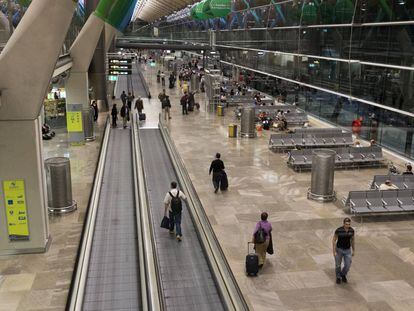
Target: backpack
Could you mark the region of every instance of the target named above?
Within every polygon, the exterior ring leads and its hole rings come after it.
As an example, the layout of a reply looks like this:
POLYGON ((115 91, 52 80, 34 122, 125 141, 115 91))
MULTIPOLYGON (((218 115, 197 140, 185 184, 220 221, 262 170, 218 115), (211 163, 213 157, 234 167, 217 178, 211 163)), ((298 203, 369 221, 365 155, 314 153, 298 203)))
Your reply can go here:
POLYGON ((255 233, 254 238, 256 244, 261 244, 265 242, 266 238, 266 234, 264 230, 260 224, 260 226, 257 232, 255 233))
POLYGON ((172 213, 173 215, 177 215, 181 213, 182 211, 182 204, 181 199, 179 196, 179 191, 177 191, 177 195, 174 197, 170 191, 169 193, 172 199, 171 200, 171 207, 172 213))

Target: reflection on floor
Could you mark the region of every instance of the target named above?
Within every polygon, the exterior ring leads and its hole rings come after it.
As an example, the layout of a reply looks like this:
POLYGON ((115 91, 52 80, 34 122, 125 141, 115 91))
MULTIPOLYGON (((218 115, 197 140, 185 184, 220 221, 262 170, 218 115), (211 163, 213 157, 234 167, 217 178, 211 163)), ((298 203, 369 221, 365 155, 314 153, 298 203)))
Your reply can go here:
MULTIPOLYGON (((169 122, 171 133, 224 251, 243 293, 252 309, 259 310, 414 310, 414 218, 410 216, 365 218, 362 224, 358 218, 353 219, 353 226, 356 230, 356 252, 347 285, 335 285, 334 266, 331 243, 334 230, 342 224, 342 220, 347 214, 339 201, 348 191, 366 189, 374 174, 386 174, 386 168, 335 171, 335 186, 339 200, 335 203, 320 204, 306 199, 306 193, 310 183, 310 173, 295 173, 286 166, 286 155, 269 152, 268 145, 270 132, 264 131, 263 136, 255 139, 228 138, 228 124, 236 121, 232 109, 226 110, 225 117, 218 117, 207 111, 203 94, 196 95, 196 99, 201 105, 201 109, 183 117, 179 103, 180 91, 167 89, 172 105, 172 118, 169 122), (244 260, 247 250, 247 243, 251 238, 252 230, 262 211, 268 211, 274 230, 276 254, 270 257, 258 278, 245 277, 244 260), (229 176, 230 187, 229 192, 214 194, 208 170, 210 163, 217 151, 221 153, 229 176)), ((150 85, 152 95, 156 98, 161 89, 155 78, 156 69, 148 68, 145 75, 150 85)), ((159 105, 158 101, 151 100, 151 107, 159 105)))
MULTIPOLYGON (((349 284, 339 286, 335 284, 331 241, 334 230, 341 225, 342 219, 347 215, 340 202, 321 204, 306 200, 306 191, 310 184, 310 173, 295 173, 286 166, 286 156, 269 152, 267 145, 270 133, 265 131, 262 137, 253 139, 227 138, 227 125, 235 121, 231 109, 226 111, 225 117, 218 117, 206 111, 204 94, 196 94, 196 101, 201 104, 201 109, 183 117, 179 103, 180 92, 177 87, 172 90, 167 89, 172 105, 172 118, 169 122, 172 135, 237 280, 252 310, 414 310, 414 221, 412 217, 386 217, 366 218, 362 224, 358 218, 353 219, 353 226, 356 231, 356 252, 349 276, 349 284), (246 278, 244 271, 244 260, 254 225, 262 211, 267 211, 273 224, 276 254, 268 257, 267 262, 257 278, 246 278), (230 187, 229 192, 214 194, 208 169, 215 152, 221 152, 229 177, 230 187)), ((47 254, 0 257, 0 310, 63 310, 65 304, 81 229, 97 156, 99 145, 96 141, 81 148, 68 147, 63 141, 57 152, 53 152, 56 139, 47 143, 46 157, 70 153, 71 159, 74 197, 79 203, 80 210, 67 216, 51 218, 51 231, 53 238, 51 248, 47 254)), ((335 188, 340 199, 350 190, 365 190, 374 174, 384 174, 386 169, 381 169, 345 170, 335 172, 335 188)), ((155 79, 157 68, 147 67, 145 73, 153 98, 143 104, 148 119, 142 126, 156 127, 160 105, 157 96, 162 89, 155 79)))

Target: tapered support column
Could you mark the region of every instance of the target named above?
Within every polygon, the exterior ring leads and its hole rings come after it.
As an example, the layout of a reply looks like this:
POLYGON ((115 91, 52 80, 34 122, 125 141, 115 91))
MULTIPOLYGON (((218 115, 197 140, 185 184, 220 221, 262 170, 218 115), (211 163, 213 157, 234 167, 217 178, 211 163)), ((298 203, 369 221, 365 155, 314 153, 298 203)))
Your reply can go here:
MULTIPOLYGON (((104 22, 99 18, 93 14, 91 14, 72 46, 70 50, 70 54, 73 60, 73 65, 68 79, 65 86, 67 98, 66 99, 67 111, 70 111, 73 107, 75 105, 81 104, 85 112, 89 107, 89 90, 88 69, 96 46, 98 42, 104 27, 104 22)), ((70 143, 79 144, 84 142, 85 138, 83 130, 73 132, 68 128, 70 143)))
POLYGON ((42 152, 41 123, 39 115, 56 63, 76 6, 76 1, 70 0, 34 0, 31 4, 0 55, 0 89, 1 93, 0 114, 0 255, 33 252, 44 252, 47 248, 49 237, 46 191, 42 152))
POLYGON ((40 116, 38 120, 20 121, 0 121, 0 177, 1 181, 0 190, 0 255, 9 254, 43 252, 47 249, 49 238, 49 231, 47 215, 47 198, 42 153, 41 123, 40 116), (17 181, 22 182, 18 189, 15 195, 9 185, 17 181))

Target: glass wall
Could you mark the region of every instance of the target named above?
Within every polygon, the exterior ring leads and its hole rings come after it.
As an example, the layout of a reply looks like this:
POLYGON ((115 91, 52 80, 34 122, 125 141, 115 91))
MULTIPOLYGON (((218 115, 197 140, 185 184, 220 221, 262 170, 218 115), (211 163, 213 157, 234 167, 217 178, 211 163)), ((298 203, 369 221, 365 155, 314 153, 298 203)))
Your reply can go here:
POLYGON ((207 30, 216 32, 216 45, 222 60, 263 72, 258 88, 271 93, 286 91, 290 99, 298 98, 300 106, 312 114, 333 123, 348 127, 356 117, 362 116, 364 124, 363 137, 375 139, 382 144, 402 154, 413 157, 412 130, 414 111, 414 1, 397 0, 234 0, 231 14, 224 18, 196 21, 188 18, 172 23, 158 22, 161 36, 192 42, 209 42, 207 30), (274 74, 278 79, 269 77, 274 74))
MULTIPOLYGON (((31 1, 21 1, 13 0, 9 1, 5 0, 0 0, 0 51, 2 46, 6 44, 10 36, 11 31, 17 28, 29 5, 30 5, 31 1), (12 28, 10 32, 10 27, 12 28)), ((73 17, 72 22, 67 34, 61 53, 63 54, 67 53, 71 45, 76 38, 85 21, 84 19, 85 15, 84 0, 78 1, 78 5, 73 17)))

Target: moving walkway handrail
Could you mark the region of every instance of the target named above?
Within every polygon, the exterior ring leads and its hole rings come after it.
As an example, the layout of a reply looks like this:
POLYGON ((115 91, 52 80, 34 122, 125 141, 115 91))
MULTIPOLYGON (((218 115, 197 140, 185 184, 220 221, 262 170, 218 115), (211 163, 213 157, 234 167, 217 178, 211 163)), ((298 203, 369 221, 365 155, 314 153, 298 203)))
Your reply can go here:
POLYGON ((159 116, 159 127, 165 144, 170 157, 179 182, 182 189, 186 194, 188 199, 188 207, 199 238, 205 252, 206 256, 225 306, 227 310, 249 310, 246 302, 237 283, 213 230, 192 182, 182 160, 170 135, 168 128, 163 124, 161 113, 159 116))
POLYGON ((69 303, 67 306, 67 310, 74 311, 82 310, 86 282, 91 253, 95 225, 103 177, 106 156, 108 148, 110 128, 110 123, 107 118, 101 150, 93 186, 83 233, 81 241, 75 275, 72 281, 72 289, 69 295, 69 303))
POLYGON ((141 268, 145 267, 140 273, 143 302, 143 310, 159 311, 164 309, 164 300, 162 296, 160 273, 159 273, 153 233, 149 212, 149 202, 147 194, 147 189, 145 179, 144 166, 139 135, 139 124, 137 121, 138 117, 136 113, 132 113, 132 123, 131 127, 132 131, 133 157, 134 176, 135 183, 134 187, 136 204, 136 209, 139 255, 139 263, 141 268), (144 305, 144 298, 146 303, 144 305), (145 286, 145 292, 143 289, 145 286))
POLYGON ((142 72, 139 68, 138 62, 137 64, 136 62, 137 71, 140 78, 146 94, 147 94, 147 97, 150 98, 150 91, 145 79, 142 72))

